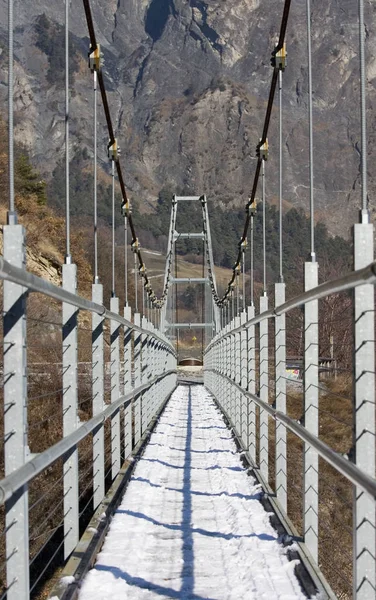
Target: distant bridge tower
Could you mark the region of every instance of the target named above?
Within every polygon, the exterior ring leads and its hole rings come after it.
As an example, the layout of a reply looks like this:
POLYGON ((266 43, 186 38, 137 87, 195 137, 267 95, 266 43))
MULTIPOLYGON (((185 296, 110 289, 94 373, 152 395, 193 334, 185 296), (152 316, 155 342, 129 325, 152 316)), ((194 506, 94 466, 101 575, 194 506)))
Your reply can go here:
POLYGON ((200 337, 202 341, 202 347, 206 347, 213 337, 220 330, 220 312, 213 299, 213 288, 216 293, 216 282, 213 259, 211 238, 206 196, 175 196, 172 200, 172 204, 168 244, 169 252, 166 262, 164 287, 168 289, 166 301, 162 310, 161 323, 161 329, 176 345, 180 360, 190 353, 189 349, 185 349, 179 343, 182 331, 191 330, 193 337, 200 337), (202 240, 202 267, 201 272, 192 277, 185 273, 179 273, 177 258, 177 248, 180 241, 185 239, 196 240, 202 240), (180 232, 176 231, 177 212, 180 202, 200 202, 202 209, 202 231, 188 231, 180 232), (196 312, 196 318, 190 322, 180 321, 178 305, 178 294, 188 286, 200 291, 200 296, 201 305, 196 312))

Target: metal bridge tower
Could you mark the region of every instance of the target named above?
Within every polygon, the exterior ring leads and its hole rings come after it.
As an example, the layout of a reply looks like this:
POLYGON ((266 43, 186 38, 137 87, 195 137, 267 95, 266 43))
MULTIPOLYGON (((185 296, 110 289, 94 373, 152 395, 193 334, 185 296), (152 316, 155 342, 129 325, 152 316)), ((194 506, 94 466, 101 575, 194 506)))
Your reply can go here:
POLYGON ((202 344, 204 349, 220 329, 220 317, 219 310, 214 301, 212 292, 216 290, 216 284, 213 260, 211 238, 206 196, 175 196, 172 200, 172 205, 170 222, 168 246, 169 250, 166 258, 165 281, 168 285, 167 300, 162 310, 161 321, 161 331, 174 342, 178 352, 178 360, 184 357, 184 352, 179 349, 179 337, 182 330, 190 329, 194 332, 200 331, 202 338, 202 344), (186 239, 202 240, 202 273, 200 277, 179 276, 177 260, 177 247, 180 241, 186 239), (202 301, 202 310, 197 312, 197 318, 202 313, 201 320, 186 322, 179 321, 178 298, 178 290, 184 286, 193 285, 197 290, 197 286, 203 286, 201 297, 202 301), (182 202, 201 202, 203 223, 202 231, 180 232, 176 231, 176 226, 178 206, 182 202))

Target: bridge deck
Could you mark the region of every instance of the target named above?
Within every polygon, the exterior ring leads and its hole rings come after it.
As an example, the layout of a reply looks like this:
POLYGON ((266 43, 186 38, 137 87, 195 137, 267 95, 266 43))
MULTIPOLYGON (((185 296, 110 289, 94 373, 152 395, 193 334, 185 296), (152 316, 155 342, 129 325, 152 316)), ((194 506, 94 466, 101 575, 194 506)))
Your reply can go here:
POLYGON ((306 598, 294 574, 294 562, 289 562, 265 511, 258 499, 258 487, 243 466, 231 435, 215 405, 203 386, 178 386, 165 411, 135 471, 122 502, 114 517, 109 532, 95 566, 86 577, 79 596, 80 600, 176 598, 202 600, 206 599, 289 600, 306 598))

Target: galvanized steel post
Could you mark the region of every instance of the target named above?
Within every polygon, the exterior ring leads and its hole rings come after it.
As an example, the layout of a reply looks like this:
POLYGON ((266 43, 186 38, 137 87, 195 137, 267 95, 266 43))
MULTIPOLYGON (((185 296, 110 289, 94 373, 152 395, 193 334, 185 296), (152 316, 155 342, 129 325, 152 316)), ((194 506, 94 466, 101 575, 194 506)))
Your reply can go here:
MULTIPOLYGON (((247 332, 245 328, 243 328, 240 334, 241 355, 240 374, 240 380, 239 382, 243 390, 247 390, 248 377, 247 362, 248 362, 247 341, 247 332)), ((246 396, 242 394, 241 397, 240 429, 240 435, 243 445, 247 448, 248 434, 248 412, 247 408, 248 402, 246 396)), ((244 325, 247 319, 247 313, 243 310, 240 317, 241 324, 244 325)))
MULTIPOLYGON (((234 380, 239 386, 241 381, 241 346, 240 331, 234 334, 235 345, 234 362, 235 362, 234 369, 234 380)), ((234 423, 236 431, 239 437, 241 434, 241 408, 242 396, 239 391, 235 391, 234 396, 235 396, 234 411, 234 423)), ((234 327, 237 328, 240 326, 240 316, 236 316, 234 320, 234 327)))
MULTIPOLYGON (((111 403, 116 402, 120 396, 120 324, 112 320, 110 321, 110 365, 111 387, 111 403)), ((120 428, 120 407, 111 418, 111 455, 112 479, 115 479, 120 469, 121 463, 121 451, 120 428)), ((119 298, 113 296, 110 300, 110 311, 119 315, 119 298)))
MULTIPOLYGON (((260 376, 260 387, 259 398, 268 404, 269 385, 268 352, 268 319, 264 319, 260 321, 259 329, 260 341, 259 368, 260 376)), ((268 470, 269 465, 268 454, 269 447, 268 430, 268 413, 264 410, 260 408, 260 471, 264 478, 268 481, 268 470)), ((268 297, 265 295, 260 297, 260 315, 268 310, 268 297)))
MULTIPOLYGON (((308 431, 317 437, 319 432, 318 427, 318 350, 318 300, 313 300, 304 304, 304 412, 305 426, 308 431)), ((304 523, 304 540, 315 561, 318 562, 318 453, 306 443, 304 449, 304 507, 303 511, 304 523)), ((310 290, 318 285, 318 262, 305 262, 305 291, 310 290)))
MULTIPOLYGON (((286 319, 285 314, 275 317, 275 393, 276 409, 286 415, 286 319)), ((287 512, 287 461, 286 428, 280 421, 276 421, 276 427, 275 470, 277 498, 284 511, 287 512)), ((285 302, 285 283, 275 283, 275 306, 277 307, 285 302)))
MULTIPOLYGON (((92 313, 92 406, 93 416, 100 414, 104 408, 104 345, 103 332, 104 318, 96 313, 92 313)), ((94 509, 99 505, 105 494, 105 460, 104 437, 104 427, 101 423, 93 433, 93 503, 94 509)), ((103 285, 95 282, 92 286, 92 301, 103 305, 103 285)))
MULTIPOLYGON (((142 382, 142 337, 140 332, 136 330, 134 333, 134 387, 136 388, 140 386, 142 382)), ((134 444, 137 445, 141 438, 141 411, 142 393, 134 399, 134 413, 133 417, 134 421, 134 444)), ((134 324, 139 327, 141 321, 139 313, 134 313, 134 324)))
MULTIPOLYGON (((62 335, 63 339, 62 360, 63 414, 63 432, 64 438, 75 431, 78 425, 78 373, 77 356, 78 330, 77 325, 78 309, 71 304, 62 303, 62 335)), ((79 537, 79 477, 78 450, 76 446, 63 458, 64 492, 64 558, 68 558, 78 543, 79 537)), ((62 271, 62 283, 63 289, 75 294, 77 290, 77 268, 75 264, 63 264, 62 271)))
MULTIPOLYGON (((149 349, 149 338, 148 334, 142 334, 142 384, 147 383, 148 379, 149 361, 149 355, 148 357, 149 349)), ((147 430, 148 417, 149 389, 143 393, 141 404, 141 436, 147 430)), ((145 316, 142 316, 141 322, 143 330, 147 330, 147 320, 145 316)))
MULTIPOLYGON (((25 463, 28 456, 27 431, 27 366, 26 343, 26 307, 27 289, 15 284, 4 280, 4 315, 3 319, 4 333, 4 447, 5 475, 9 475, 25 463)), ((7 600, 16 600, 29 597, 29 538, 28 515, 28 489, 26 484, 7 502, 5 508, 7 600)), ((22 268, 26 267, 26 259, 24 239, 24 228, 20 225, 7 225, 3 227, 4 243, 4 258, 13 265, 22 268)))
MULTIPOLYGON (((374 478, 375 474, 375 344, 374 340, 375 322, 375 314, 374 287, 371 283, 355 287, 354 294, 354 407, 354 441, 356 465, 364 472, 374 478)), ((375 559, 376 555, 375 538, 376 529, 374 500, 358 488, 354 488, 354 535, 353 539, 354 547, 354 589, 353 596, 358 600, 370 600, 374 598, 376 586, 375 575, 375 559)), ((370 264, 374 259, 374 228, 372 224, 366 222, 354 225, 354 268, 358 270, 370 264)))
MULTIPOLYGON (((255 326, 252 325, 247 328, 248 361, 247 388, 248 392, 255 394, 256 392, 256 372, 255 349, 255 326)), ((256 407, 253 401, 248 397, 248 433, 247 446, 250 457, 254 464, 256 463, 256 407)), ((247 316, 248 320, 254 318, 255 314, 255 309, 253 305, 248 307, 248 312, 247 316)))
MULTIPOLYGON (((132 387, 132 329, 125 327, 124 330, 124 395, 131 391, 132 387)), ((124 410, 124 460, 132 453, 132 401, 124 410)), ((131 322, 132 315, 130 306, 124 306, 124 318, 131 322)))

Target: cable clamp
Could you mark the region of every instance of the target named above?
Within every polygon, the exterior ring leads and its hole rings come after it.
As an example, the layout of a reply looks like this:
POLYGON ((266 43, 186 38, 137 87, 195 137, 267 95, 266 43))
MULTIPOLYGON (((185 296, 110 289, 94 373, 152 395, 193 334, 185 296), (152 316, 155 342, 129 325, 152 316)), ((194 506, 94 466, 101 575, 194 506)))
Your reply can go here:
POLYGON ((124 200, 124 198, 123 198, 121 206, 121 213, 123 217, 129 217, 132 211, 131 208, 130 204, 128 200, 124 200))
POLYGON ((110 161, 117 161, 119 157, 120 151, 120 147, 119 149, 116 137, 114 141, 111 145, 111 141, 109 142, 108 149, 108 157, 110 161))
POLYGON ((286 48, 286 44, 284 43, 282 47, 279 51, 275 51, 272 53, 271 64, 275 69, 282 71, 284 71, 286 67, 286 59, 287 55, 286 48))
POLYGON ((255 216, 257 212, 257 201, 255 198, 252 203, 251 201, 248 205, 248 214, 251 216, 255 216))
POLYGON ((95 72, 99 72, 103 64, 102 56, 101 55, 100 44, 97 44, 96 48, 92 51, 92 46, 90 46, 89 57, 89 67, 91 71, 92 72, 97 71, 95 72))
POLYGON ((269 152, 269 147, 268 140, 267 138, 263 144, 261 139, 260 141, 256 148, 256 153, 257 157, 267 161, 269 152))
POLYGON ((138 253, 140 246, 138 238, 137 238, 132 242, 131 247, 131 248, 134 253, 138 253))

